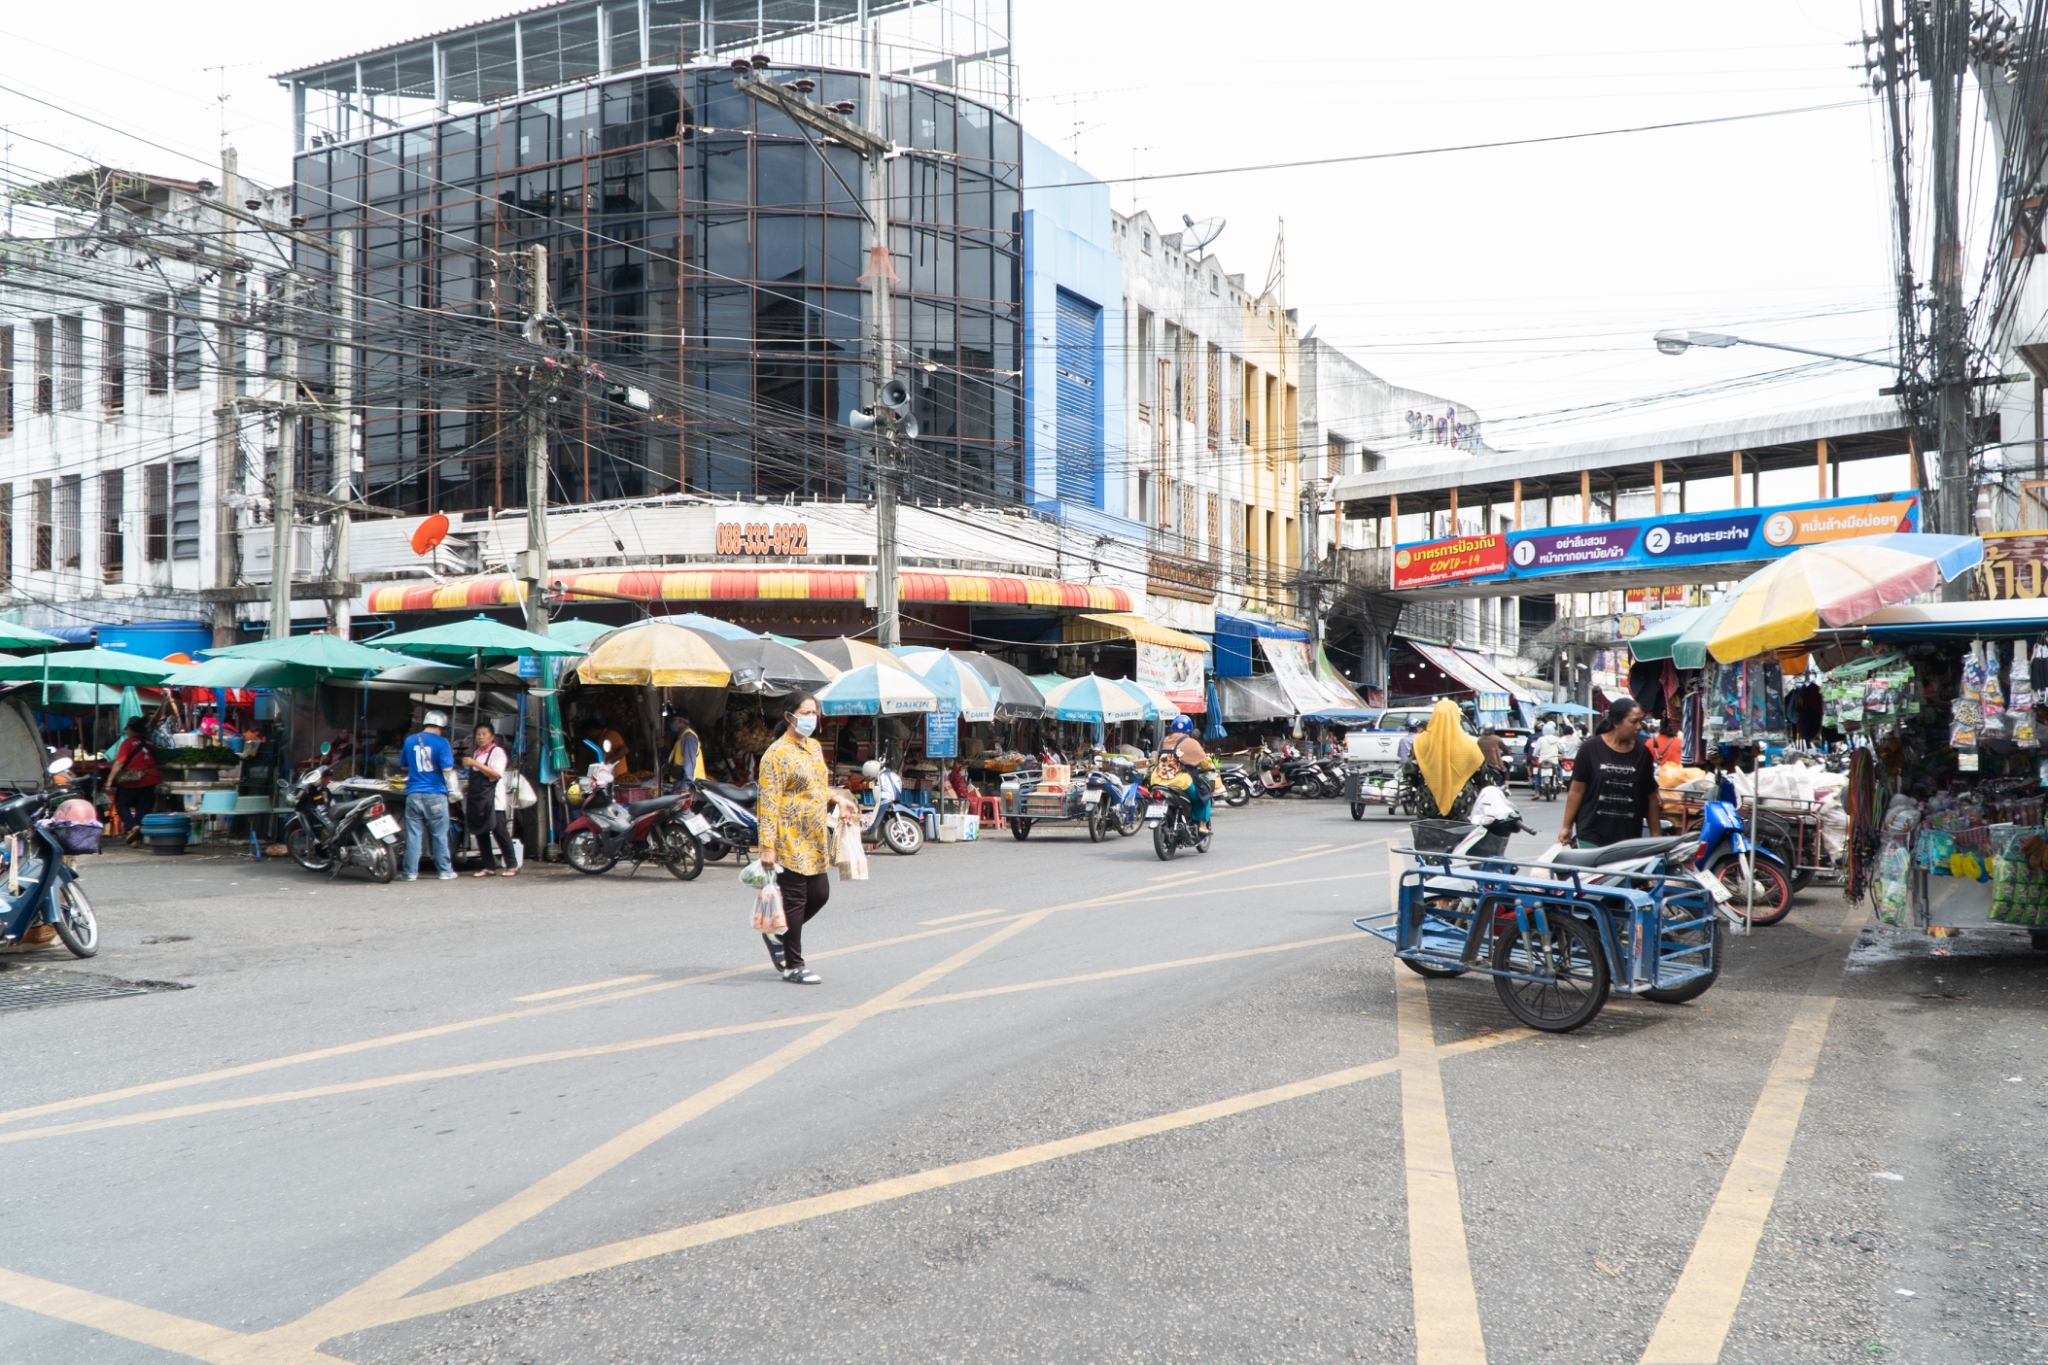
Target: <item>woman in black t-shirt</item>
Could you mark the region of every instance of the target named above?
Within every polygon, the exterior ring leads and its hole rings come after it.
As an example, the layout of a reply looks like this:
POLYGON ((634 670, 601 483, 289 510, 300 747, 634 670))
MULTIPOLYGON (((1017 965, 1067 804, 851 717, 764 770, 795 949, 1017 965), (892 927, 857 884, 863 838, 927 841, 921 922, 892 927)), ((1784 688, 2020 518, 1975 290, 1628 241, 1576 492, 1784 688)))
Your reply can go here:
POLYGON ((1639 738, 1643 717, 1641 706, 1626 697, 1613 703, 1595 734, 1578 748, 1558 843, 1597 848, 1643 835, 1655 786, 1655 760, 1639 738))

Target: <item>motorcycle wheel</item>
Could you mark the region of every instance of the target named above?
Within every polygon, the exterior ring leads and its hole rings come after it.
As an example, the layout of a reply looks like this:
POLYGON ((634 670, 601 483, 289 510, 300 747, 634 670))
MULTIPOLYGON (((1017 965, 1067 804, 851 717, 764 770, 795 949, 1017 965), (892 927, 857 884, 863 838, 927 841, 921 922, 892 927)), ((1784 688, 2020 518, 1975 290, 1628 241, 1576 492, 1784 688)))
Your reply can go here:
POLYGON ((352 859, 366 871, 373 880, 381 884, 389 884, 396 874, 397 858, 391 846, 368 834, 367 830, 359 829, 355 831, 352 859))
POLYGON ((925 843, 925 834, 920 822, 900 812, 892 811, 883 828, 883 840, 894 853, 903 856, 915 855, 925 843))
MULTIPOLYGON (((1725 950, 1725 920, 1710 906, 1708 912, 1712 917, 1711 930, 1696 929, 1666 935, 1689 946, 1697 946, 1711 936, 1711 968, 1707 974, 1674 987, 1649 989, 1638 992, 1640 998, 1660 1003, 1682 1003, 1702 995, 1716 983, 1721 971, 1725 950)), ((1696 910, 1681 909, 1667 912, 1690 916, 1697 914, 1696 910)))
POLYGON ((1210 832, 1195 834, 1194 846, 1199 853, 1206 854, 1210 849, 1213 839, 1213 828, 1210 832))
POLYGON ((1252 791, 1248 786, 1240 782, 1227 781, 1223 784, 1225 803, 1232 808, 1239 808, 1249 803, 1252 797, 1252 791))
POLYGON ((1109 834, 1113 817, 1102 802, 1098 802, 1090 808, 1086 823, 1089 837, 1091 843, 1101 843, 1109 834))
POLYGON ((1160 822, 1153 830, 1153 839, 1156 856, 1162 861, 1171 861, 1178 851, 1178 841, 1175 833, 1172 829, 1173 820, 1167 819, 1160 822))
POLYGON ((1114 826, 1121 837, 1129 837, 1136 834, 1145 825, 1138 806, 1134 803, 1126 809, 1120 807, 1114 814, 1114 826))
POLYGON ((1731 893, 1730 911, 1738 915, 1742 914, 1742 907, 1753 895, 1754 911, 1749 917, 1751 927, 1778 924, 1789 914, 1793 893, 1789 880, 1777 865, 1759 857, 1752 860, 1752 891, 1745 893, 1740 855, 1727 855, 1710 869, 1731 893))
POLYGON ((562 846, 564 858, 575 870, 588 875, 601 875, 616 865, 616 859, 605 853, 602 840, 594 830, 585 829, 575 831, 568 835, 562 846))
POLYGON ((53 926, 67 949, 75 958, 89 958, 98 952, 98 928, 96 918, 85 894, 77 881, 63 885, 57 892, 58 917, 53 926))
POLYGON ((1354 821, 1362 821, 1367 805, 1361 801, 1355 801, 1349 804, 1351 817, 1354 821))
POLYGON ((335 861, 331 854, 323 854, 316 839, 303 819, 294 819, 284 841, 288 852, 294 862, 306 870, 316 872, 330 871, 335 861))
POLYGON ((1027 840, 1030 833, 1032 822, 1027 819, 1011 819, 1008 823, 1014 839, 1020 842, 1027 840))
POLYGON ((719 862, 732 850, 730 845, 714 837, 700 844, 704 859, 708 862, 719 862))
POLYGON ((693 880, 702 873, 705 863, 704 850, 695 837, 686 829, 678 825, 667 824, 656 826, 652 832, 656 856, 675 878, 685 881, 693 880))

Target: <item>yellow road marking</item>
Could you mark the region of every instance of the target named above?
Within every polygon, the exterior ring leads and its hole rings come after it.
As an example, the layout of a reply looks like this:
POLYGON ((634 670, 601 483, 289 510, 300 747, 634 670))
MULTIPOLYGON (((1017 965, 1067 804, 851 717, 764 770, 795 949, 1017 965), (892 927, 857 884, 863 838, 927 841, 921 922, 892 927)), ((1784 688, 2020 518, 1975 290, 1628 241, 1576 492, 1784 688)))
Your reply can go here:
MULTIPOLYGON (((514 1021, 767 971, 766 961, 755 965, 725 969, 586 998, 558 1002, 323 1048, 69 1099, 0 1112, 0 1124, 209 1083, 457 1033, 503 1022, 514 1021)), ((810 955, 817 961, 984 927, 980 924, 932 929, 833 949, 810 955)))
POLYGON ((1816 967, 1815 983, 1796 1008, 1785 1039, 1773 1061, 1760 1096, 1700 1234, 1641 1359, 1643 1365, 1716 1365, 1737 1311, 1756 1252, 1789 1157, 1838 996, 1840 967, 1855 939, 1851 930, 1868 913, 1859 906, 1847 913, 1841 922, 1842 936, 1816 967))
MULTIPOLYGON (((841 1011, 823 1012, 706 1028, 574 1048, 413 1071, 285 1091, 145 1111, 101 1119, 82 1120, 0 1132, 0 1145, 196 1116, 487 1073, 561 1061, 585 1059, 688 1042, 825 1022, 838 1017, 841 1011)), ((889 1008, 906 1009, 1085 983, 1336 943, 1359 941, 1356 932, 1084 974, 905 1000, 889 1008)))
POLYGON ((990 915, 1005 913, 1002 909, 993 908, 935 919, 919 921, 924 925, 939 925, 955 923, 960 921, 983 918, 990 915))
POLYGON ((653 979, 654 973, 640 974, 609 979, 596 982, 514 997, 515 1002, 529 1002, 552 999, 615 986, 653 979))
MULTIPOLYGON (((1160 1115, 989 1156, 607 1244, 378 1305, 377 1316, 352 1323, 348 1330, 359 1330, 439 1313, 591 1273, 699 1246, 853 1210, 1190 1127, 1288 1101, 1336 1090, 1403 1069, 1411 1059, 1395 1057, 1160 1115)), ((1532 1036, 1530 1030, 1518 1029, 1461 1041, 1436 1050, 1437 1056, 1456 1056, 1532 1036)))
POLYGON ((257 1360, 279 1362, 283 1365, 335 1362, 339 1358, 308 1349, 287 1354, 266 1352, 246 1334, 0 1268, 0 1302, 217 1365, 238 1365, 257 1360))
POLYGON ((1407 1210, 1417 1365, 1486 1365, 1486 1351, 1469 1261, 1447 1113, 1424 980, 1401 968, 1396 976, 1397 1031, 1400 1043, 1402 1111, 1407 1197, 1407 1210))
POLYGON ((1335 847, 1335 845, 1328 843, 1320 843, 1320 844, 1302 847, 1295 850, 1298 852, 1312 852, 1319 851, 1335 847))

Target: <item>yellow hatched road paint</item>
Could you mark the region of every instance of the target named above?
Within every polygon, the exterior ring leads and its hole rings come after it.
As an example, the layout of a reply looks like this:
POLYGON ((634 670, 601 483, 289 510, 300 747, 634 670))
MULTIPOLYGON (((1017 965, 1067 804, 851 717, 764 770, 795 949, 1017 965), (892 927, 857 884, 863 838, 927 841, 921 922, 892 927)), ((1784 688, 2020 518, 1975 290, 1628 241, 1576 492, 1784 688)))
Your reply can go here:
POLYGON ((1396 971, 1397 1030, 1400 1042, 1402 1113, 1411 1276, 1417 1365, 1486 1365, 1486 1352, 1467 1246, 1447 1113, 1424 980, 1405 969, 1396 971))
POLYGON ((514 997, 516 1003, 525 1003, 559 998, 605 988, 630 984, 653 979, 653 972, 621 977, 514 997))

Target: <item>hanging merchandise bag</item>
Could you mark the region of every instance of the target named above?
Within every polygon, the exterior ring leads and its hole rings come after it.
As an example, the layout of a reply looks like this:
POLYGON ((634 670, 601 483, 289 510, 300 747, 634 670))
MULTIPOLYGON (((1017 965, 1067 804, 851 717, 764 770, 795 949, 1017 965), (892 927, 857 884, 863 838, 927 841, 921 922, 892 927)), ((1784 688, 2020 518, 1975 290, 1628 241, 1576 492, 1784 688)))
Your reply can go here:
POLYGON ((757 932, 773 935, 781 934, 787 930, 786 914, 779 886, 772 881, 756 893, 753 907, 752 926, 757 932))
POLYGON ((1985 652, 1982 689, 1982 712, 1988 727, 1992 721, 2004 714, 2006 708, 1996 644, 1983 646, 1985 652))
POLYGON ((2031 681, 2031 662, 2023 645, 2015 648, 2010 674, 2012 687, 2009 703, 2009 723, 2010 735, 2017 747, 2028 749, 2037 748, 2039 744, 2034 717, 2037 695, 2031 681))

